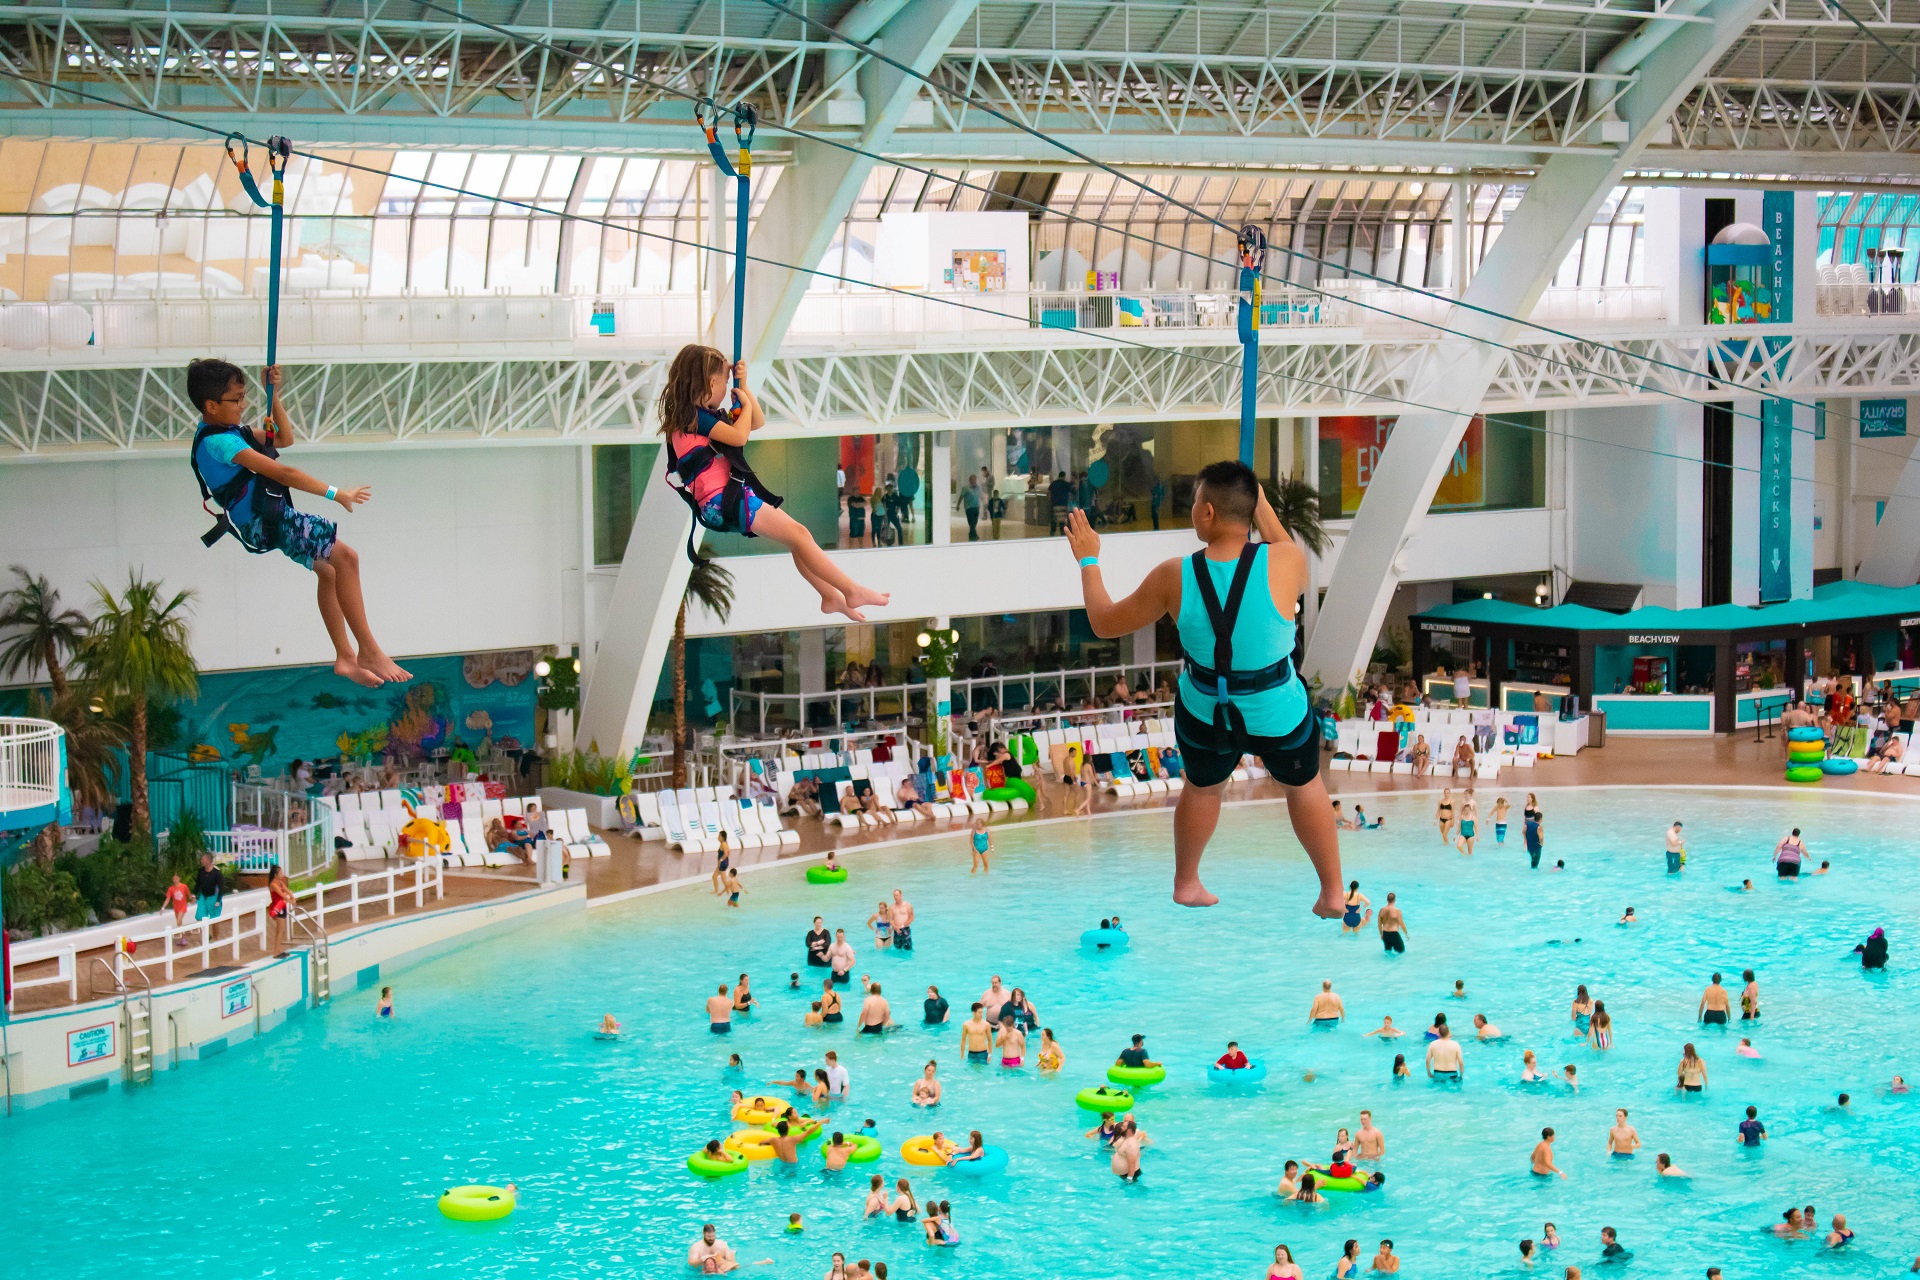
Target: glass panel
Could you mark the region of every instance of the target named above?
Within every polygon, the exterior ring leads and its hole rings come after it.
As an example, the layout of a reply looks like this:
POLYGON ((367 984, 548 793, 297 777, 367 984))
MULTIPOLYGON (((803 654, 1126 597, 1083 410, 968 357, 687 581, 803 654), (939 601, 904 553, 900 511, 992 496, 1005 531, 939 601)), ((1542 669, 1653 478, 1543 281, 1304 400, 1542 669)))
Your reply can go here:
MULTIPOLYGON (((1506 509, 1545 505, 1545 414, 1538 412, 1509 412, 1492 417, 1476 416, 1466 431, 1436 493, 1431 509, 1436 512, 1506 509)), ((1319 419, 1320 453, 1319 486, 1323 519, 1338 519, 1355 515, 1397 419, 1393 417, 1327 415, 1319 419)))
POLYGON ((593 452, 593 531, 595 564, 618 564, 623 558, 633 522, 647 483, 657 480, 659 446, 655 444, 595 445, 593 452))

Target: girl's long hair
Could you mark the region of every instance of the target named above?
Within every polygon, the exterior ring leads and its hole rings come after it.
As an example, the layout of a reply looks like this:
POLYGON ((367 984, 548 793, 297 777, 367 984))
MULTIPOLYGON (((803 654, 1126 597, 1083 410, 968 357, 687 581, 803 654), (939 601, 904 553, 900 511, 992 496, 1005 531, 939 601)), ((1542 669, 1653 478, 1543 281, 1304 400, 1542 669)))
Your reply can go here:
POLYGON ((712 377, 728 368, 726 357, 713 347, 690 343, 680 350, 671 363, 657 404, 661 435, 687 429, 694 423, 697 411, 707 396, 712 377))

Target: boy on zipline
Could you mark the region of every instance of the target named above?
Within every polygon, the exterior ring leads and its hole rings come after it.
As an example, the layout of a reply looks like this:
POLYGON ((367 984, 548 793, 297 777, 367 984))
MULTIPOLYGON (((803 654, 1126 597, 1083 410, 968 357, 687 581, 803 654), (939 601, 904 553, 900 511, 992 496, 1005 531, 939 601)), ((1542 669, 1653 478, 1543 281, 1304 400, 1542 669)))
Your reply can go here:
POLYGON ((1069 514, 1065 536, 1079 561, 1086 612, 1093 632, 1104 639, 1125 636, 1170 615, 1176 621, 1184 664, 1176 695, 1175 730, 1187 777, 1174 813, 1175 868, 1174 901, 1187 906, 1210 906, 1219 901, 1198 878, 1200 860, 1217 825, 1225 784, 1245 753, 1256 754, 1285 791, 1291 825, 1319 876, 1319 893, 1312 913, 1329 919, 1344 915, 1337 823, 1319 769, 1321 731, 1305 686, 1293 667, 1296 602, 1310 586, 1307 559, 1285 531, 1249 466, 1222 460, 1199 471, 1190 518, 1204 549, 1153 567, 1137 591, 1116 603, 1109 596, 1098 565, 1100 540, 1079 508, 1069 514), (1249 541, 1255 526, 1264 541, 1249 541))
POLYGON ((865 621, 862 606, 887 604, 891 596, 855 584, 820 548, 808 528, 780 509, 782 498, 768 490, 746 463, 742 447, 765 416, 746 384, 745 362, 729 367, 726 357, 714 348, 695 344, 684 347, 671 363, 658 404, 671 484, 692 507, 698 523, 711 530, 769 537, 788 549, 800 574, 820 593, 822 613, 840 613, 855 621, 865 621), (730 395, 737 396, 737 409, 726 409, 730 395))
MULTIPOLYGON (((371 486, 338 488, 277 460, 278 451, 292 445, 295 431, 280 397, 272 397, 271 427, 246 425, 247 380, 241 368, 220 359, 198 359, 187 367, 187 393, 202 415, 189 455, 205 501, 217 503, 215 528, 202 538, 209 547, 229 532, 252 554, 277 550, 317 575, 319 609, 336 650, 335 672, 365 687, 410 680, 412 675, 391 660, 373 637, 366 617, 357 552, 337 538, 337 526, 330 520, 294 509, 290 499, 291 489, 322 496, 350 511, 371 497, 371 486)), ((278 389, 282 374, 277 364, 263 371, 270 388, 278 389)))

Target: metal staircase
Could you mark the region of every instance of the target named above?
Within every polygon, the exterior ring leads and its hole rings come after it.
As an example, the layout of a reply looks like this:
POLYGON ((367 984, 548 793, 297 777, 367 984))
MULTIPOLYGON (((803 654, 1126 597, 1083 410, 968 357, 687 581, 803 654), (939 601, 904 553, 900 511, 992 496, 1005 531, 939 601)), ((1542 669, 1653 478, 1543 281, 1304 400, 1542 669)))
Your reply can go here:
POLYGON ((108 974, 120 999, 123 1080, 129 1085, 142 1085, 152 1082, 155 1070, 155 1043, 151 984, 139 965, 132 966, 124 971, 100 956, 93 956, 90 963, 108 974), (128 981, 128 973, 138 978, 138 985, 128 981))
POLYGON ((311 913, 303 911, 296 907, 289 907, 289 921, 307 938, 309 961, 309 986, 312 1007, 319 1007, 330 1000, 330 967, 328 943, 323 924, 311 913))

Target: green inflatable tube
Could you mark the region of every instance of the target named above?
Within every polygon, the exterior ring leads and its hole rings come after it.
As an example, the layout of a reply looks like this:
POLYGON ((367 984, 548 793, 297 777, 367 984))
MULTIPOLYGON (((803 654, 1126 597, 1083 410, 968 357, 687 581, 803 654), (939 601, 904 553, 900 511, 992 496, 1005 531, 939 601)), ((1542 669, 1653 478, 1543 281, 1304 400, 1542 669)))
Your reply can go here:
POLYGON ((1162 1082, 1167 1077, 1164 1066, 1134 1067, 1115 1065, 1108 1068, 1107 1077, 1110 1082, 1130 1086, 1151 1086, 1162 1082))
POLYGON ((750 1163, 744 1158, 737 1158, 730 1160, 716 1160, 711 1158, 702 1150, 688 1157, 685 1164, 691 1173, 704 1178, 719 1178, 744 1172, 750 1163))
MULTIPOLYGON (((850 1163, 868 1163, 878 1160, 882 1153, 882 1146, 876 1138, 863 1134, 855 1134, 847 1138, 848 1143, 855 1149, 848 1159, 850 1163)), ((824 1144, 821 1149, 824 1157, 826 1149, 824 1144)))
POLYGON ((1826 776, 1824 770, 1818 766, 1806 765, 1795 765, 1787 769, 1785 776, 1787 781, 1797 783, 1818 783, 1826 776))
POLYGON ((805 875, 807 882, 811 884, 824 885, 845 883, 848 878, 848 873, 846 867, 836 867, 816 866, 807 868, 805 875))
MULTIPOLYGON (((809 1131, 802 1134, 796 1134, 796 1144, 802 1145, 822 1138, 827 1131, 826 1125, 822 1122, 817 1124, 809 1131)), ((777 1132, 776 1126, 779 1122, 778 1120, 758 1126, 766 1132, 772 1133, 777 1132)), ((790 1130, 799 1128, 790 1122, 789 1126, 790 1130)))
POLYGON ((1030 805, 1036 801, 1036 792, 1032 785, 1023 778, 1008 779, 1002 786, 985 790, 981 794, 982 799, 990 801, 1010 801, 1016 799, 1026 800, 1030 805))
POLYGON ((1804 751, 1797 748, 1789 749, 1788 760, 1793 763, 1810 763, 1817 764, 1826 758, 1824 749, 1816 747, 1809 751, 1804 751))
POLYGON ((1365 1186, 1364 1180, 1359 1177, 1334 1177, 1318 1171, 1310 1170, 1314 1178, 1316 1190, 1325 1191, 1350 1192, 1355 1193, 1363 1191, 1365 1186))
POLYGON ((1134 1105, 1133 1094, 1124 1090, 1113 1090, 1102 1087, 1083 1088, 1075 1094, 1075 1101, 1079 1107, 1092 1112, 1108 1112, 1116 1114, 1131 1110, 1134 1105))

